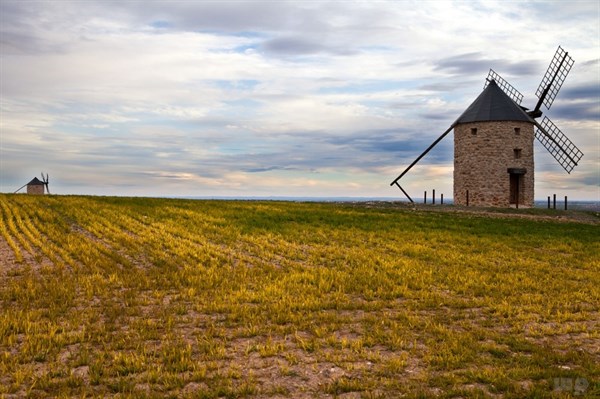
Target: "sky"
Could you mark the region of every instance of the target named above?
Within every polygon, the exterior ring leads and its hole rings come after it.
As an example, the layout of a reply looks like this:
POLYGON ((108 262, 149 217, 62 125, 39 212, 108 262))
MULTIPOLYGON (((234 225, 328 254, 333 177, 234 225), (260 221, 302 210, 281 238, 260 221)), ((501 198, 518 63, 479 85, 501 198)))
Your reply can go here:
MULTIPOLYGON (((276 197, 406 197, 389 183, 460 116, 482 91, 490 67, 524 94, 523 105, 532 109, 537 101, 535 92, 559 44, 576 61, 550 110, 541 109, 584 153, 583 159, 568 175, 538 141, 535 145, 535 195, 539 200, 555 193, 576 200, 600 200, 600 4, 596 1, 227 1, 60 1, 0 0, 0 192, 13 192, 42 172, 49 174, 51 193, 131 196, 276 197)), ((422 197, 425 190, 452 197, 453 137, 451 133, 399 182, 411 196, 422 197)))

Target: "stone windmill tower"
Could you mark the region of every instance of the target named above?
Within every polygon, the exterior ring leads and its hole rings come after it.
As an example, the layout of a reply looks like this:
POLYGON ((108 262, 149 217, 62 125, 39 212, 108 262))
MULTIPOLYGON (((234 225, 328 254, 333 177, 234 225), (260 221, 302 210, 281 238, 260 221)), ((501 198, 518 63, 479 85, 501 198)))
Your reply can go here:
POLYGON ((511 204, 529 206, 533 206, 534 198, 534 161, 533 146, 535 121, 520 107, 492 80, 480 95, 457 120, 454 127, 454 203, 458 205, 493 206, 507 207, 511 204))
POLYGON ((395 185, 413 202, 410 197, 398 182, 407 172, 452 130, 454 130, 454 204, 461 205, 492 206, 502 207, 515 206, 534 206, 534 136, 542 144, 568 173, 577 165, 583 154, 546 116, 540 124, 535 120, 543 114, 540 108, 543 103, 549 109, 573 64, 572 58, 559 46, 557 51, 536 93, 538 100, 534 110, 530 111, 520 105, 523 95, 491 69, 483 91, 453 124, 389 185, 395 185))

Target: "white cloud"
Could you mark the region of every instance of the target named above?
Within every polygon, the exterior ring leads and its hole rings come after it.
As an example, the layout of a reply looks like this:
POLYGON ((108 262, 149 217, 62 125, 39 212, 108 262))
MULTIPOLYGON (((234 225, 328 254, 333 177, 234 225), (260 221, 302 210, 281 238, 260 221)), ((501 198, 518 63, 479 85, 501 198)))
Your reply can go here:
MULTIPOLYGON (((213 2, 88 2, 54 1, 26 2, 5 0, 1 3, 0 150, 0 191, 9 191, 39 169, 52 168, 58 191, 118 194, 181 195, 288 195, 400 195, 388 183, 452 122, 480 92, 488 68, 494 68, 522 91, 528 104, 536 100, 532 95, 557 45, 562 44, 577 61, 563 89, 598 87, 597 60, 599 30, 597 2, 580 1, 568 3, 510 2, 454 2, 384 1, 366 3, 346 2, 243 1, 213 2)), ((541 153, 538 158, 540 188, 558 184, 567 191, 594 198, 593 177, 598 172, 598 119, 584 119, 599 113, 589 94, 574 90, 548 114, 587 154, 573 175, 560 175, 560 169, 541 153)), ((419 192, 423 184, 451 188, 451 155, 438 152, 430 154, 406 181, 406 186, 419 192)))

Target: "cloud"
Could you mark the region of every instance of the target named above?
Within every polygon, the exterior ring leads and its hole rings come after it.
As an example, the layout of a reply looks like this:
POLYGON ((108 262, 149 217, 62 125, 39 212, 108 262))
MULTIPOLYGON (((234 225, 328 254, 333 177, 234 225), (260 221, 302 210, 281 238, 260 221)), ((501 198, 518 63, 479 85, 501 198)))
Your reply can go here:
POLYGON ((597 81, 596 84, 579 84, 575 86, 567 86, 561 89, 556 98, 551 109, 549 110, 544 109, 545 113, 550 117, 558 119, 584 122, 587 121, 598 122, 600 118, 600 85, 597 81))
POLYGON ((541 67, 538 62, 529 60, 515 61, 513 62, 501 59, 491 59, 485 58, 485 55, 480 52, 461 54, 439 60, 435 62, 435 70, 446 72, 458 75, 465 75, 478 74, 482 75, 487 74, 490 68, 500 73, 504 73, 508 75, 534 75, 540 73, 541 67))
MULTIPOLYGON (((58 192, 99 192, 149 194, 184 192, 203 194, 283 194, 292 186, 301 194, 391 195, 388 182, 437 138, 478 95, 490 67, 527 93, 533 92, 558 42, 564 43, 576 60, 582 60, 572 71, 549 116, 587 149, 595 144, 597 125, 597 23, 589 5, 525 3, 447 2, 434 3, 382 1, 365 3, 328 1, 125 2, 0 1, 0 50, 2 62, 0 85, 0 191, 5 191, 43 169, 54 176, 58 192), (543 11, 548 24, 535 24, 535 14, 543 11), (522 39, 523 31, 536 38, 536 46, 522 39), (567 13, 573 17, 568 25, 560 14, 567 13)), ((450 134, 414 169, 416 186, 452 165, 452 142, 450 134)), ((592 156, 581 170, 598 168, 592 156)), ((541 162, 542 172, 554 167, 541 162)))
POLYGON ((551 110, 546 112, 554 118, 558 118, 567 120, 584 121, 600 121, 600 104, 596 101, 583 101, 561 102, 553 106, 551 110))
POLYGON ((574 87, 568 87, 560 91, 560 99, 581 100, 597 100, 600 96, 600 87, 598 84, 594 85, 584 85, 586 86, 581 85, 574 87))
POLYGON ((260 48, 270 54, 281 56, 290 56, 313 55, 323 53, 327 53, 339 55, 349 55, 354 53, 353 51, 344 49, 337 46, 328 46, 321 42, 303 37, 280 37, 264 41, 260 46, 260 48))

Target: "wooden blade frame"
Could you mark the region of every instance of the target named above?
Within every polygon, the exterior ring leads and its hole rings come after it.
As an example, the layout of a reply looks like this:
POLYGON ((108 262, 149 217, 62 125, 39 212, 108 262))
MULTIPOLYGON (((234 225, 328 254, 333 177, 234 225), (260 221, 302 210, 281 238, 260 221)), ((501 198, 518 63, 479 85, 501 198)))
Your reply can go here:
POLYGON ((536 95, 539 99, 534 112, 539 110, 542 103, 549 110, 562 85, 573 65, 574 61, 564 49, 560 46, 559 46, 536 92, 536 95))
POLYGON ((570 174, 574 167, 578 165, 579 160, 582 158, 583 154, 579 149, 549 118, 545 117, 544 118, 541 123, 535 123, 537 128, 535 134, 535 136, 540 142, 564 169, 570 174))
POLYGON ((515 88, 498 74, 492 69, 490 69, 484 85, 484 90, 492 80, 495 81, 498 86, 516 103, 520 105, 523 99, 523 95, 515 88))

